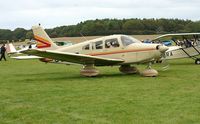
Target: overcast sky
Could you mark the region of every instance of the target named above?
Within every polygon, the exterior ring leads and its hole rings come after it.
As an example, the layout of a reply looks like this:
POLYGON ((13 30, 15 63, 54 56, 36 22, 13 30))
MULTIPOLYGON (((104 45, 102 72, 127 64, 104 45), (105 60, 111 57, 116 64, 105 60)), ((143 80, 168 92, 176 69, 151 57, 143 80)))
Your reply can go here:
POLYGON ((29 29, 32 27, 30 26, 40 23, 46 28, 52 28, 57 26, 77 24, 78 23, 90 19, 116 18, 120 19, 127 18, 175 18, 196 20, 200 20, 200 0, 0 0, 0 28, 7 29, 14 29, 18 27, 29 29))

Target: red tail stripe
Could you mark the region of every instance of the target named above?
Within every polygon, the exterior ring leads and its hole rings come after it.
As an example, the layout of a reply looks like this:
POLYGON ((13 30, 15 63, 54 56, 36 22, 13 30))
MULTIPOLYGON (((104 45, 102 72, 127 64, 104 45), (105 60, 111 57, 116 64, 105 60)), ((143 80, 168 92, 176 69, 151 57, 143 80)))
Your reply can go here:
POLYGON ((34 35, 34 38, 39 42, 43 44, 41 45, 37 45, 38 48, 42 48, 51 47, 51 45, 49 41, 38 36, 34 35))

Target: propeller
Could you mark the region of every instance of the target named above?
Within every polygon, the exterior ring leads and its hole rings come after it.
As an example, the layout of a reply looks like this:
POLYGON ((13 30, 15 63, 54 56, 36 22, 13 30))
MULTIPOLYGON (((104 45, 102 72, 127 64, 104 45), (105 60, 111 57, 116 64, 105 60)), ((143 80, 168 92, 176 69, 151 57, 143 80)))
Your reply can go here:
POLYGON ((157 49, 161 51, 162 54, 161 55, 159 60, 157 60, 157 63, 161 63, 163 66, 161 70, 161 71, 165 71, 169 69, 169 64, 166 59, 166 53, 169 49, 170 48, 164 45, 159 45, 158 44, 157 49), (166 51, 166 49, 167 49, 167 50, 166 51))
POLYGON ((170 66, 166 58, 166 52, 164 52, 164 54, 163 52, 161 56, 162 58, 161 57, 162 61, 163 66, 161 70, 164 71, 168 70, 170 66))

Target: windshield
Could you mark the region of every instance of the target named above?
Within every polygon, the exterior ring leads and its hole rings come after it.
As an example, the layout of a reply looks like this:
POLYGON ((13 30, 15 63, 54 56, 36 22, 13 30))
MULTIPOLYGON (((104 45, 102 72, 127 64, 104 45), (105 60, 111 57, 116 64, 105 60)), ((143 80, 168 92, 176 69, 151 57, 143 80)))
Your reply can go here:
POLYGON ((127 46, 134 43, 141 42, 131 37, 125 36, 121 36, 122 44, 125 46, 127 46))

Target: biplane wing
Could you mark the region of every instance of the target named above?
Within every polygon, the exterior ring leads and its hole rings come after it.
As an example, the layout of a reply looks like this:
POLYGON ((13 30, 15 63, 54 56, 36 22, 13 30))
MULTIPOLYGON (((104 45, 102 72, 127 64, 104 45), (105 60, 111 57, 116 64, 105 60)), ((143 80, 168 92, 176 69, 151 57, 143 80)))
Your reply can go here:
POLYGON ((200 37, 200 33, 179 33, 175 34, 168 34, 162 35, 152 40, 153 41, 157 41, 172 40, 177 40, 192 39, 199 39, 200 37))
POLYGON ((166 55, 167 55, 166 59, 173 59, 182 58, 186 58, 186 57, 194 59, 196 64, 200 64, 200 59, 196 56, 200 55, 200 33, 179 33, 177 34, 170 34, 162 35, 152 40, 153 42, 158 43, 164 43, 166 41, 174 42, 175 44, 170 43, 172 44, 169 47, 168 51, 166 51, 166 55))

